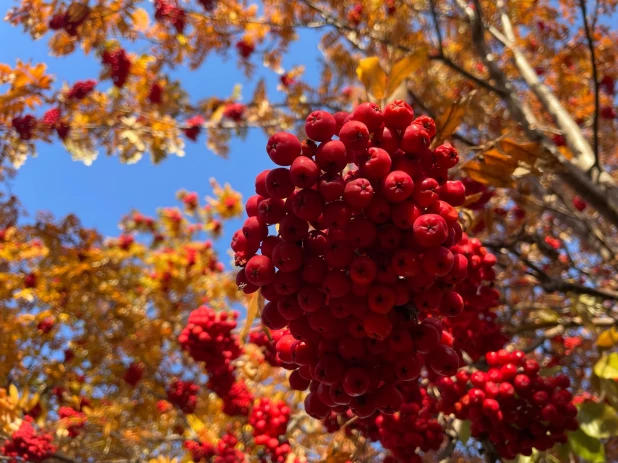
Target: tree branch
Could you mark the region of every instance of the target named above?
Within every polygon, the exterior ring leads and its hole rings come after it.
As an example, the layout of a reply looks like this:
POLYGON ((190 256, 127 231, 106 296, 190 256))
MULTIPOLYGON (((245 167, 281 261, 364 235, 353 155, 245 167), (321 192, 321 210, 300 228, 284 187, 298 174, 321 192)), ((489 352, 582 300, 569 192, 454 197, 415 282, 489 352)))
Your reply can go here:
MULTIPOLYGON (((618 227, 618 207, 609 197, 608 192, 601 188, 587 175, 586 170, 566 159, 553 143, 540 128, 540 124, 531 108, 522 101, 512 83, 495 61, 495 55, 490 49, 485 40, 483 19, 479 0, 475 1, 476 8, 472 8, 463 0, 455 0, 457 4, 469 18, 473 44, 478 54, 484 62, 498 88, 504 91, 504 99, 512 114, 514 119, 519 122, 530 139, 541 144, 561 166, 556 173, 607 220, 618 227)), ((565 120, 570 120, 574 125, 579 137, 569 131, 570 124, 561 128, 571 141, 570 147, 572 151, 580 145, 588 152, 590 163, 583 163, 587 170, 594 162, 594 155, 578 127, 547 88, 536 85, 535 90, 545 90, 544 95, 552 97, 565 120)), ((523 56, 519 54, 521 58, 518 63, 525 66, 521 70, 530 71, 525 74, 539 85, 538 77, 523 56)), ((605 173, 599 177, 606 187, 613 186, 613 180, 605 173)), ((576 157, 583 157, 582 153, 574 152, 576 157)), ((508 17, 502 19, 510 24, 508 17)), ((504 5, 501 0, 498 5, 504 5)))
POLYGON ((599 135, 598 133, 600 105, 599 100, 599 92, 600 88, 599 83, 594 44, 593 31, 589 26, 587 15, 586 0, 580 0, 580 7, 582 11, 583 21, 590 54, 593 78, 595 107, 593 126, 593 130, 595 163, 594 167, 600 170, 599 149, 599 135))

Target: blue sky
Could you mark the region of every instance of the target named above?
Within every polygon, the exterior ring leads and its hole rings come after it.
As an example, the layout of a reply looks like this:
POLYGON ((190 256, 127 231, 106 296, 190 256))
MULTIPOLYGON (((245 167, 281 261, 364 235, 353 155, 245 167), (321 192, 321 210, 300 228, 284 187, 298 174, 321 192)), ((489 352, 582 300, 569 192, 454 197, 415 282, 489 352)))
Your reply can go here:
MULTIPOLYGON (((252 128, 246 140, 235 139, 231 142, 229 159, 222 159, 208 150, 203 137, 196 143, 187 141, 185 158, 172 157, 155 166, 147 157, 135 165, 124 165, 115 157, 107 157, 100 152, 99 157, 90 167, 73 161, 60 143, 38 145, 38 157, 27 161, 12 183, 12 189, 32 216, 36 211, 48 211, 59 217, 74 212, 86 226, 96 228, 105 236, 117 236, 119 219, 133 208, 152 216, 159 207, 176 205, 175 194, 181 188, 198 192, 201 198, 210 193, 209 178, 214 176, 222 184, 227 181, 246 198, 252 194, 255 175, 271 165, 265 150, 266 138, 260 130, 252 128)), ((100 69, 96 57, 83 55, 80 50, 68 57, 54 58, 49 56, 47 50, 48 35, 35 42, 18 28, 2 23, 0 27, 0 43, 12 45, 1 47, 0 61, 12 64, 19 58, 23 61, 47 62, 50 72, 56 75, 58 86, 63 80, 72 83, 80 79, 97 78, 100 69)), ((181 80, 187 91, 196 99, 206 96, 228 97, 237 82, 243 86, 243 96, 250 99, 255 84, 260 76, 265 77, 269 91, 273 96, 278 83, 278 75, 259 67, 257 76, 248 81, 236 67, 236 52, 231 49, 230 58, 225 61, 216 56, 209 57, 199 70, 193 71, 181 68, 174 71, 174 76, 181 80)), ((299 64, 306 64, 305 81, 315 82, 318 78, 317 34, 307 30, 293 46, 283 64, 286 69, 299 64)), ((217 249, 226 264, 229 259, 223 258, 232 235, 240 220, 226 228, 224 237, 217 242, 217 249)))

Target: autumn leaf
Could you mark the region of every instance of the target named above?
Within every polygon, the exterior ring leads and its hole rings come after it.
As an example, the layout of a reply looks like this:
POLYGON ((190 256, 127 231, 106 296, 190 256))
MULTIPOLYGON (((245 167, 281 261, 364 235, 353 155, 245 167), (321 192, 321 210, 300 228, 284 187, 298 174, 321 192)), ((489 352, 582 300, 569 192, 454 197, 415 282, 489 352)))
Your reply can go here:
POLYGON ((609 349, 618 344, 618 330, 614 327, 606 330, 600 334, 596 342, 597 346, 604 349, 609 349))
POLYGON ((388 77, 381 65, 378 57, 369 57, 361 60, 356 70, 357 75, 369 93, 375 98, 380 100, 385 97, 385 90, 387 86, 388 77))
POLYGON ((262 310, 264 306, 264 299, 261 294, 261 290, 258 290, 250 296, 249 302, 247 306, 247 314, 243 328, 239 335, 239 337, 243 343, 256 317, 260 315, 262 310))
POLYGON ((132 14, 132 20, 134 28, 139 32, 143 32, 148 29, 150 20, 147 11, 142 8, 137 8, 132 14))
POLYGON ((505 138, 498 143, 498 146, 501 151, 512 158, 529 166, 534 166, 536 162, 542 154, 544 150, 541 144, 532 142, 518 143, 511 139, 505 138))
POLYGON ((459 98, 444 112, 435 120, 437 131, 436 135, 431 145, 432 149, 438 146, 455 132, 465 116, 468 103, 474 92, 468 94, 459 98))
POLYGON ((392 67, 387 79, 388 81, 384 94, 384 98, 390 97, 395 91, 404 79, 417 70, 424 64, 426 57, 427 50, 424 47, 419 49, 414 53, 406 56, 395 63, 392 67))

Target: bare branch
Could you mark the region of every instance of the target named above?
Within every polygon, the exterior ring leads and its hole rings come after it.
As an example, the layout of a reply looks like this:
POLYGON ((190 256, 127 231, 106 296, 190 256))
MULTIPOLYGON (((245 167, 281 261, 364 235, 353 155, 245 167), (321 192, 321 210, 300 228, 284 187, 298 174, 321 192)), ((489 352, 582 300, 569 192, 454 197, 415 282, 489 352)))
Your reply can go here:
POLYGON ((598 132, 600 104, 599 99, 599 92, 600 90, 594 44, 593 31, 590 27, 588 22, 587 15, 586 0, 580 0, 580 7, 582 11, 583 21, 590 54, 593 78, 595 107, 593 126, 593 132, 594 142, 593 146, 595 158, 595 167, 600 169, 599 150, 599 136, 598 132))

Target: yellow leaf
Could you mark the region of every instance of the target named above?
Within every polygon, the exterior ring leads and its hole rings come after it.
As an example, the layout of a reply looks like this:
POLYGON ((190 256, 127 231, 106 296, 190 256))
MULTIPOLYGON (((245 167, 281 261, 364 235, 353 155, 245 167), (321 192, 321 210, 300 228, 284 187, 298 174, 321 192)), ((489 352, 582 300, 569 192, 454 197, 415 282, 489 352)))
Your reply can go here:
POLYGON ((201 432, 205 427, 205 424, 194 414, 187 414, 186 417, 189 424, 192 430, 197 433, 201 432))
POLYGON ((432 149, 438 146, 452 134, 453 134, 465 116, 467 105, 474 92, 472 92, 465 96, 461 97, 452 104, 447 111, 441 114, 435 121, 437 129, 437 132, 432 144, 432 149))
POLYGON ((385 91, 387 84, 387 76, 380 64, 378 57, 369 57, 361 60, 356 70, 357 75, 369 93, 377 99, 382 99, 385 95, 385 91))
POLYGON ((146 10, 142 8, 138 8, 133 12, 132 16, 133 26, 137 31, 142 32, 149 28, 149 16, 146 10))
POLYGON ((247 306, 247 314, 243 328, 239 336, 243 343, 256 317, 260 315, 264 305, 264 299, 261 294, 261 290, 259 290, 252 294, 250 298, 249 302, 247 306))
POLYGON ((605 331, 600 334, 596 342, 596 345, 601 348, 606 348, 604 349, 610 348, 618 344, 618 330, 614 327, 613 327, 605 331))
POLYGON ((19 401, 19 394, 17 389, 15 385, 14 384, 10 384, 9 387, 9 394, 12 400, 16 403, 19 401))
POLYGON ((388 83, 386 87, 384 98, 388 98, 394 92, 404 79, 417 70, 425 61, 426 49, 423 48, 418 50, 414 53, 404 57, 395 63, 392 67, 388 77, 388 83))

